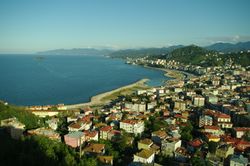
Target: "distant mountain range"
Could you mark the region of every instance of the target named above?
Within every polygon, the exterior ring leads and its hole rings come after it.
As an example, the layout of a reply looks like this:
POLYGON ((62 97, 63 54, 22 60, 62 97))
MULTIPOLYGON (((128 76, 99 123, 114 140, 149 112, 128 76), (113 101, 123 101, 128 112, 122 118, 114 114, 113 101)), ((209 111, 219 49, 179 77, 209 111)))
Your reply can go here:
POLYGON ((227 53, 230 52, 234 52, 245 51, 250 50, 250 41, 246 42, 240 42, 235 44, 227 43, 216 43, 212 45, 205 47, 206 48, 210 50, 215 50, 221 52, 227 53))
MULTIPOLYGON (((176 45, 174 46, 158 48, 151 48, 131 49, 124 49, 120 50, 106 49, 86 48, 63 49, 58 49, 39 52, 36 54, 43 55, 106 55, 117 58, 134 57, 154 56, 158 56, 163 54, 167 54, 176 49, 184 47, 186 47, 182 45, 176 45)), ((236 52, 250 50, 250 41, 246 42, 240 42, 235 44, 227 43, 216 43, 208 46, 202 47, 208 50, 212 50, 225 53, 232 52, 236 52)))
POLYGON ((97 55, 107 55, 114 51, 113 50, 107 49, 103 49, 87 48, 76 48, 72 49, 59 49, 44 51, 36 53, 39 55, 90 55, 88 56, 97 55))

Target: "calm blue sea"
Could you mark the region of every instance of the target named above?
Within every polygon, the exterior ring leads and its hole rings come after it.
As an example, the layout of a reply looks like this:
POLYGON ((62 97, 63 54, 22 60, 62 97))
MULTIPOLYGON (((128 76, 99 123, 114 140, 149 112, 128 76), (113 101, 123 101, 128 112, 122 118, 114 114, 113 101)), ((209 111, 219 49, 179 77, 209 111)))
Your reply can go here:
POLYGON ((89 101, 90 97, 100 93, 108 91, 130 84, 143 78, 148 78, 152 81, 147 82, 151 86, 157 86, 162 84, 164 80, 169 79, 164 76, 164 72, 157 70, 149 69, 138 66, 125 64, 123 60, 116 59, 112 59, 100 56, 44 56, 44 59, 39 59, 34 55, 0 55, 0 99, 16 105, 35 105, 56 104, 60 103, 71 104, 89 101))

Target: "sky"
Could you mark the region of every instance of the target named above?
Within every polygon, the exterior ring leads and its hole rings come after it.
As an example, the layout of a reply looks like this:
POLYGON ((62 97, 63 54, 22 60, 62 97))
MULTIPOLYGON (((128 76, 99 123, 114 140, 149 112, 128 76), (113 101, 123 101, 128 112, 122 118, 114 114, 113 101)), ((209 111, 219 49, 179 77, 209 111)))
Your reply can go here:
POLYGON ((250 40, 250 0, 0 0, 0 53, 31 53, 44 50, 58 49, 63 48, 67 49, 72 48, 109 48, 120 49, 131 48, 154 47, 164 47, 181 44, 186 45, 195 44, 203 46, 212 44, 218 42, 228 42, 233 43, 250 40))

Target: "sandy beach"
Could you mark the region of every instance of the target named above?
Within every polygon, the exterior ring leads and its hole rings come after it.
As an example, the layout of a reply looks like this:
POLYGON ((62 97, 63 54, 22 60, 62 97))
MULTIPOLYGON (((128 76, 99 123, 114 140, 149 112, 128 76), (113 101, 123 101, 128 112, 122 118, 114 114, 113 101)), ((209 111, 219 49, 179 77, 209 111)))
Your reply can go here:
MULTIPOLYGON (((136 82, 119 88, 106 92, 99 94, 95 96, 91 97, 90 102, 84 103, 74 104, 70 105, 66 105, 64 106, 68 109, 66 110, 76 109, 88 106, 92 107, 95 106, 101 106, 107 104, 114 99, 116 99, 118 96, 123 95, 131 94, 136 90, 143 89, 147 89, 148 87, 145 83, 149 80, 147 79, 142 79, 136 82)), ((166 77, 170 77, 173 79, 165 81, 166 85, 168 85, 176 81, 182 80, 186 77, 184 76, 187 75, 187 77, 193 77, 194 75, 182 71, 176 70, 167 69, 163 68, 152 67, 148 66, 144 66, 144 67, 153 69, 160 70, 164 71, 166 73, 164 74, 166 77)))
POLYGON ((145 89, 149 88, 144 84, 149 80, 147 79, 142 79, 136 82, 119 88, 106 92, 99 94, 95 96, 91 97, 90 102, 84 103, 75 104, 69 105, 65 105, 65 106, 67 110, 76 109, 88 106, 94 106, 103 105, 108 103, 113 99, 120 95, 124 95, 133 93, 136 89, 145 89))

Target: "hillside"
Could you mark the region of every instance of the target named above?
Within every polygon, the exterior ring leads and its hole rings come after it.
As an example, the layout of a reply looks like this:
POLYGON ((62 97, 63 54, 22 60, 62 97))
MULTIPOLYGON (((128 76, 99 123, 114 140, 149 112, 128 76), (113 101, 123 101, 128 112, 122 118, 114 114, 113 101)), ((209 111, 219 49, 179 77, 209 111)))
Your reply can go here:
POLYGON ((120 50, 110 53, 109 56, 115 58, 124 58, 128 57, 132 58, 136 58, 148 56, 154 57, 152 56, 157 56, 168 53, 174 50, 174 49, 183 47, 182 45, 178 45, 176 46, 165 47, 159 48, 152 48, 134 49, 128 49, 120 50))
POLYGON ((234 52, 245 51, 250 50, 250 41, 246 42, 240 42, 235 44, 229 43, 216 43, 212 45, 205 47, 205 48, 209 50, 213 50, 226 53, 230 52, 234 52))
POLYGON ((191 45, 192 46, 188 46, 181 48, 179 48, 174 50, 168 54, 163 56, 159 56, 160 59, 174 60, 185 64, 190 64, 204 66, 211 66, 224 65, 226 61, 230 58, 236 63, 234 64, 239 64, 243 66, 249 66, 250 64, 250 54, 249 52, 245 52, 241 53, 242 52, 233 53, 221 54, 215 51, 208 50, 199 46, 191 45))

